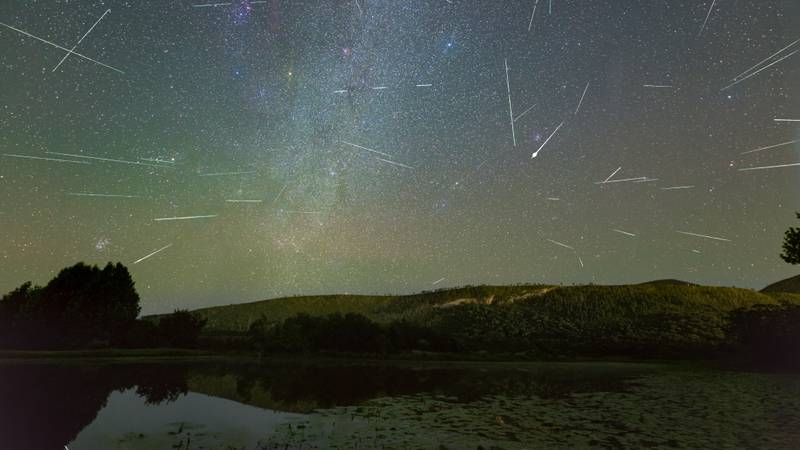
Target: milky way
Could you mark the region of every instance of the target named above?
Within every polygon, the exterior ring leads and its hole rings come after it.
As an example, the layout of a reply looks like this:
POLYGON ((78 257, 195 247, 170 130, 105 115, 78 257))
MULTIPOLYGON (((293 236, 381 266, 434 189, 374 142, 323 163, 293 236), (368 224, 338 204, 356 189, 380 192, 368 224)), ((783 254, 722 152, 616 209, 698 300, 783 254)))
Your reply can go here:
POLYGON ((0 8, 0 230, 0 288, 4 293, 27 280, 43 284, 61 268, 78 262, 122 261, 131 268, 146 313, 308 293, 400 293, 467 284, 533 282, 625 283, 665 278, 757 288, 794 272, 778 258, 782 235, 800 209, 800 101, 800 3, 793 1, 737 1, 463 0, 195 1, 3 1, 0 8))

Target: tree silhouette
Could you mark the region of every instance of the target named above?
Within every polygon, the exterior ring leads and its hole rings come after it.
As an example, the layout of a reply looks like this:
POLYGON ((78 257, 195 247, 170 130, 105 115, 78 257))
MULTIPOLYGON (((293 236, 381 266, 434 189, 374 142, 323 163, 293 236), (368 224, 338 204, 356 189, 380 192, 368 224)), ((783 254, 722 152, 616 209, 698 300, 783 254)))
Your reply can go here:
POLYGON ((31 331, 38 328, 39 323, 33 310, 37 298, 41 292, 41 287, 32 287, 31 282, 26 282, 18 288, 2 297, 0 301, 0 346, 7 348, 24 347, 29 344, 31 331))
MULTIPOLYGON (((788 263, 793 265, 800 264, 800 228, 791 227, 786 231, 783 246, 783 253, 781 254, 781 258, 788 263)), ((800 213, 796 213, 799 220, 800 218, 800 213)))
POLYGON ((24 283, 18 288, 3 296, 0 302, 0 320, 10 320, 17 317, 21 312, 24 307, 30 304, 31 300, 39 288, 38 287, 32 288, 32 283, 29 281, 24 283))
POLYGON ((134 324, 139 313, 139 297, 127 268, 120 263, 115 264, 109 263, 102 269, 81 263, 61 270, 44 288, 32 287, 29 281, 3 297, 0 303, 0 325, 7 330, 1 344, 7 347, 19 346, 36 347, 67 347, 84 346, 93 342, 107 342, 114 334, 122 332, 134 324))
POLYGON ((115 264, 108 263, 102 270, 95 266, 89 266, 83 263, 79 263, 71 267, 64 269, 44 287, 42 298, 42 311, 48 323, 67 335, 88 339, 109 339, 112 332, 118 331, 135 320, 139 312, 139 297, 135 290, 133 281, 127 269, 120 263, 115 264))
POLYGON ((190 348, 195 346, 201 330, 206 325, 206 319, 202 319, 193 315, 188 310, 175 310, 173 313, 163 317, 159 320, 158 325, 159 334, 164 344, 175 347, 181 347, 190 348))

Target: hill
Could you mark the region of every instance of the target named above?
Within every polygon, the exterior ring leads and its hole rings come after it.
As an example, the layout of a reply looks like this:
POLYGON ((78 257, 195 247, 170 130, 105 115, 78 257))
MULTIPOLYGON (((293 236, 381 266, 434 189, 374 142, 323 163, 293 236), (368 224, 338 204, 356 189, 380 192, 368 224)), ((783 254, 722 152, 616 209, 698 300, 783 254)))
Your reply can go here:
POLYGON ((776 292, 793 293, 800 294, 800 274, 774 283, 764 288, 761 292, 767 293, 772 292, 776 292))
POLYGON ((431 315, 433 327, 473 349, 549 352, 607 355, 612 354, 679 356, 686 354, 698 355, 726 344, 731 312, 757 305, 773 305, 800 304, 800 296, 788 294, 769 295, 745 289, 671 284, 641 285, 556 287, 526 300, 503 305, 468 305, 431 315))
POLYGON ((261 317, 269 324, 276 324, 300 313, 321 316, 337 313, 358 313, 380 323, 404 320, 421 325, 442 328, 466 338, 506 340, 510 336, 530 338, 544 334, 583 336, 611 336, 633 332, 647 334, 657 333, 665 327, 671 327, 676 334, 680 329, 688 336, 699 331, 693 328, 705 330, 701 334, 718 334, 725 323, 725 315, 732 310, 761 304, 772 305, 800 302, 800 295, 761 293, 745 289, 678 284, 670 281, 635 285, 601 286, 592 285, 576 286, 521 285, 505 286, 472 286, 397 296, 336 295, 288 297, 248 303, 199 309, 191 312, 207 320, 206 331, 212 334, 242 333, 261 317))
POLYGON ((680 280, 674 279, 663 279, 659 280, 655 280, 647 282, 641 283, 639 285, 652 285, 656 286, 663 285, 669 285, 692 286, 697 286, 696 284, 680 280))
MULTIPOLYGON (((207 320, 206 330, 213 332, 239 332, 246 331, 252 322, 262 317, 268 321, 277 323, 301 313, 320 316, 336 313, 358 313, 380 322, 409 318, 419 310, 439 305, 444 305, 454 302, 477 302, 512 301, 516 298, 539 291, 548 287, 541 285, 515 285, 511 286, 471 286, 422 292, 417 294, 396 296, 390 295, 332 295, 285 297, 254 302, 198 309, 191 312, 207 320)), ((145 319, 158 320, 162 315, 146 316, 145 319)))
POLYGON ((206 345, 221 346, 249 345, 245 333, 254 324, 258 325, 253 331, 264 348, 280 347, 289 352, 302 351, 336 342, 363 342, 367 339, 401 339, 403 333, 411 333, 411 348, 421 350, 483 352, 494 354, 520 353, 536 357, 607 356, 611 355, 658 358, 703 358, 734 345, 737 338, 731 335, 733 312, 754 307, 780 311, 789 305, 800 305, 800 295, 788 293, 762 293, 746 289, 692 285, 668 281, 635 285, 601 286, 592 285, 574 286, 524 285, 506 286, 473 286, 398 296, 336 295, 293 297, 195 310, 192 314, 207 319, 206 345), (357 313, 384 330, 384 337, 369 336, 361 332, 383 333, 355 318, 331 318, 335 314, 357 313), (299 314, 319 317, 328 315, 327 321, 293 319, 299 314))

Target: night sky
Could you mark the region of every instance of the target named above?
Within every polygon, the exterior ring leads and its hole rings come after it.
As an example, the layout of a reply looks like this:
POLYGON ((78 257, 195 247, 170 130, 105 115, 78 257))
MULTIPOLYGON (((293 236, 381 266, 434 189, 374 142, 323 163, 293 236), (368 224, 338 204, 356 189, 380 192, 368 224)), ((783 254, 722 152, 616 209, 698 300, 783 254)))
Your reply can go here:
POLYGON ((7 292, 28 279, 43 285, 65 265, 121 261, 131 269, 145 313, 313 293, 403 293, 467 284, 533 282, 558 283, 626 283, 669 277, 708 284, 759 288, 797 272, 778 258, 783 233, 800 209, 800 165, 743 171, 739 169, 800 163, 800 143, 772 146, 800 139, 800 54, 800 1, 772 1, 572 0, 270 0, 203 6, 204 1, 59 1, 3 0, 0 9, 0 183, 0 291, 7 292), (784 50, 740 78, 736 76, 791 44, 784 50))

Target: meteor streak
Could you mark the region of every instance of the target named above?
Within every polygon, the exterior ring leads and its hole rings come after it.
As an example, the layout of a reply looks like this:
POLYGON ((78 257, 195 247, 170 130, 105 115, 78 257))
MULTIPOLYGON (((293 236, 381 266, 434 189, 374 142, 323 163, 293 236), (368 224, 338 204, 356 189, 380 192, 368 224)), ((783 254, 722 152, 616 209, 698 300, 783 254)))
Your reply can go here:
POLYGON ((552 138, 564 124, 564 122, 562 122, 551 134, 539 148, 538 148, 536 152, 532 153, 531 158, 532 159, 537 157, 539 153, 552 138))
POLYGON ((92 193, 67 193, 67 195, 72 196, 94 197, 115 198, 141 198, 141 196, 133 195, 112 194, 92 193))
POLYGON ((191 5, 196 8, 209 7, 228 6, 232 4, 233 3, 212 3, 208 4, 199 4, 191 5))
POLYGON ((585 96, 588 90, 590 83, 591 82, 587 82, 587 84, 584 90, 577 107, 575 111, 576 116, 581 106, 585 96))
POLYGON ((321 214, 325 214, 329 212, 327 211, 310 211, 290 210, 279 210, 282 212, 290 214, 308 214, 312 215, 321 214))
POLYGON ((69 57, 70 53, 76 49, 77 47, 95 27, 112 9, 107 9, 100 17, 92 26, 79 40, 72 48, 69 53, 65 54, 63 58, 59 62, 52 70, 51 72, 55 72, 65 60, 69 57))
POLYGON ((684 186, 678 186, 666 187, 660 189, 662 190, 672 190, 691 189, 695 187, 696 186, 691 185, 688 185, 684 186))
POLYGON ((524 111, 515 118, 514 119, 515 122, 525 115, 527 113, 536 106, 538 105, 536 104, 533 105, 524 111))
POLYGON ((157 158, 139 158, 140 160, 145 161, 158 163, 171 164, 175 165, 175 161, 169 160, 165 160, 157 158))
POLYGON ((157 218, 152 220, 159 222, 162 221, 171 221, 186 220, 190 220, 208 218, 214 218, 219 216, 217 215, 200 215, 196 216, 189 216, 175 217, 157 218))
POLYGON ((742 77, 751 72, 759 67, 764 63, 770 60, 784 51, 788 49, 799 42, 800 42, 800 39, 798 39, 766 58, 735 77, 730 81, 734 81, 742 77))
POLYGON ((698 237, 715 240, 730 242, 730 240, 725 238, 718 237, 700 234, 682 231, 677 231, 676 229, 677 233, 678 233, 686 235, 698 237))
POLYGON ((633 182, 654 181, 645 177, 637 177, 635 178, 619 179, 600 182, 595 182, 595 184, 609 184, 616 183, 629 182, 633 182))
POLYGON ((413 170, 414 168, 410 166, 397 162, 385 159, 378 157, 376 157, 377 160, 390 164, 413 170))
POLYGON ((70 154, 58 152, 50 152, 46 152, 46 154, 65 156, 76 158, 80 158, 108 162, 133 165, 153 167, 166 168, 172 168, 174 167, 152 164, 144 163, 137 161, 132 161, 98 157, 84 155, 74 154, 70 154))
POLYGON ((742 153, 743 154, 747 154, 761 151, 779 147, 789 145, 800 142, 800 139, 796 139, 798 140, 794 140, 769 146, 759 148, 752 150, 747 151, 742 153))
POLYGON ((276 203, 288 186, 288 184, 284 184, 284 185, 278 193, 274 199, 272 203, 276 203))
POLYGON ((263 201, 264 200, 252 199, 227 199, 226 202, 233 203, 262 203, 263 201))
POLYGON ((533 22, 536 10, 539 0, 535 0, 535 1, 528 28, 529 33, 530 32, 532 27, 533 22))
POLYGON ((513 112, 512 105, 510 89, 509 73, 509 68, 507 62, 507 57, 504 61, 506 78, 507 84, 507 90, 508 96, 509 112, 511 128, 512 134, 513 146, 516 147, 516 142, 514 122, 513 112))
POLYGON ((57 162, 63 163, 84 164, 92 164, 85 161, 78 161, 53 158, 40 157, 27 155, 11 154, 3 154, 3 156, 19 158, 26 159, 39 160, 57 162))
POLYGON ((716 0, 713 0, 705 19, 698 34, 699 37, 703 32, 705 28, 709 18, 712 12, 716 2, 716 0))
POLYGON ((568 249, 575 250, 575 248, 563 243, 550 239, 545 239, 548 241, 554 244, 568 249))
POLYGON ((614 171, 611 175, 609 175, 605 181, 604 179, 604 183, 609 181, 615 175, 621 170, 621 165, 619 168, 614 171))
POLYGON ((166 249, 172 246, 173 244, 171 243, 139 259, 134 262, 133 263, 133 264, 137 264, 149 258, 166 249))
POLYGON ((788 167, 800 166, 800 163, 792 163, 790 164, 774 165, 768 166, 752 167, 739 169, 739 171, 746 171, 763 170, 788 167))
POLYGON ((741 78, 725 87, 720 90, 724 91, 756 75, 762 71, 800 52, 800 50, 796 50, 779 59, 774 61, 767 65, 753 72, 748 75, 741 78))
POLYGON ((391 157, 394 155, 390 155, 370 148, 365 147, 345 141, 340 141, 340 142, 353 147, 368 151, 374 153, 389 157, 391 157))
POLYGON ((29 33, 25 31, 6 24, 1 22, 0 21, 0 25, 4 26, 12 30, 35 39, 57 48, 65 51, 76 56, 80 57, 87 60, 99 65, 115 71, 122 74, 126 74, 123 71, 111 66, 71 50, 59 45, 36 36, 29 33))
POLYGON ((209 173, 197 174, 200 176, 204 176, 208 177, 213 176, 230 176, 237 175, 250 174, 257 173, 257 171, 237 171, 235 172, 225 172, 209 173))

